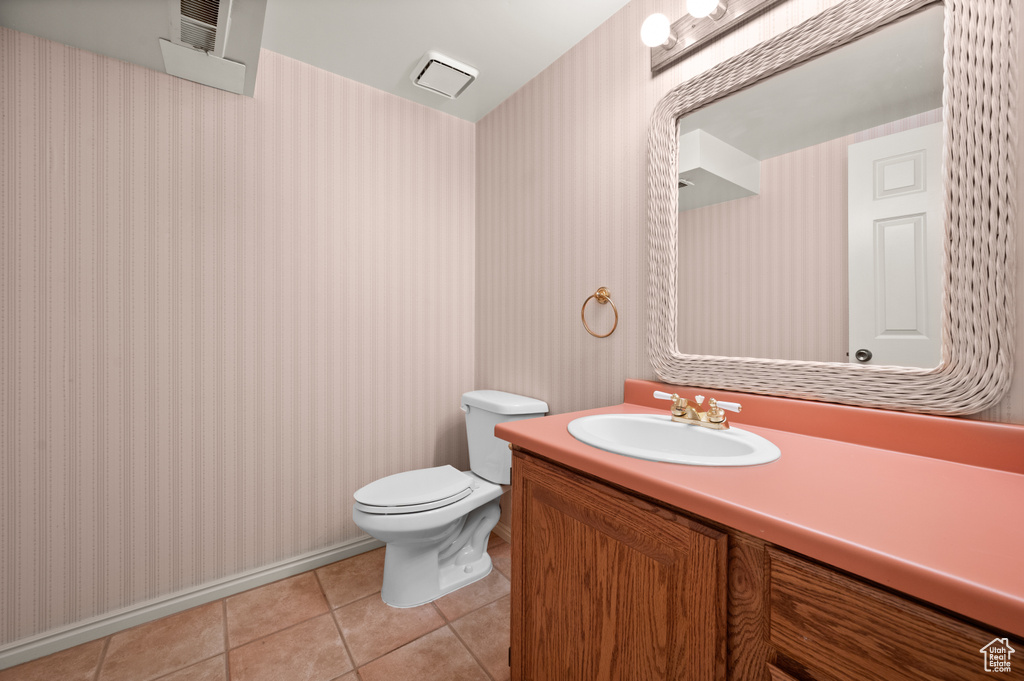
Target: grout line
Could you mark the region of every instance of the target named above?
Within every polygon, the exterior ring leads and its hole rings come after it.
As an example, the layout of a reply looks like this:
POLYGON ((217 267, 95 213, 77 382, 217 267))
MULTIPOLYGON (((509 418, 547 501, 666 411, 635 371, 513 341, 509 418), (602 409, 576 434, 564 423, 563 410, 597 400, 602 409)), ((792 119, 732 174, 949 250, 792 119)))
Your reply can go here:
MULTIPOLYGON (((352 666, 352 671, 357 670, 357 663, 341 629, 340 623, 337 616, 337 611, 341 606, 337 608, 332 607, 322 582, 316 569, 312 570, 314 577, 328 607, 328 612, 337 630, 344 649, 352 666)), ((356 680, 360 676, 356 673, 356 680)))
POLYGON ((474 613, 494 603, 508 595, 509 594, 505 594, 493 600, 487 602, 477 607, 460 614, 456 619, 452 620, 448 620, 449 623, 453 623, 464 618, 469 615, 474 613))
POLYGON ((268 633, 264 635, 235 646, 230 650, 235 650, 263 640, 267 638, 292 629, 326 615, 331 615, 333 611, 327 611, 315 615, 277 630, 268 633))
POLYGON ((436 598, 435 601, 431 601, 430 603, 438 613, 442 619, 445 625, 449 624, 450 621, 442 610, 436 604, 436 598))
POLYGON ((168 671, 160 676, 151 680, 154 681, 161 681, 161 679, 165 679, 170 676, 177 674, 183 671, 204 663, 221 655, 226 655, 226 653, 217 653, 217 654, 192 662, 183 667, 168 671))
POLYGON ((367 661, 359 666, 358 669, 364 668, 381 659, 407 647, 427 636, 434 633, 447 626, 447 622, 438 627, 383 653, 372 659, 367 661))
MULTIPOLYGON (((442 618, 443 616, 447 622, 453 622, 461 619, 486 607, 502 599, 511 595, 511 592, 509 592, 497 597, 461 614, 454 620, 449 620, 442 611, 442 618)), ((511 579, 504 577, 509 581, 511 587, 511 579)), ((440 608, 438 608, 439 612, 440 608)))
POLYGON ((226 676, 225 677, 226 681, 230 681, 231 677, 230 670, 229 656, 230 646, 228 631, 227 597, 223 599, 221 599, 223 611, 224 656, 225 672, 226 676))
MULTIPOLYGON (((311 616, 282 628, 267 633, 259 637, 231 647, 230 642, 226 637, 226 644, 228 647, 225 652, 243 647, 271 636, 308 622, 324 615, 329 615, 333 613, 329 603, 325 597, 325 603, 329 610, 311 616)), ((306 572, 313 572, 319 588, 323 592, 319 580, 315 574, 315 570, 310 570, 306 572)), ((306 573, 304 572, 285 579, 290 579, 300 577, 306 573)), ((227 625, 226 614, 225 616, 225 636, 227 637, 226 629, 227 625)), ((222 599, 225 603, 224 607, 226 612, 226 599, 222 599)))
MULTIPOLYGON (((381 600, 381 591, 376 592, 363 596, 332 609, 332 611, 337 611, 348 607, 369 599, 376 597, 381 600)), ((415 607, 421 607, 420 605, 415 607)))
MULTIPOLYGON (((359 665, 355 669, 364 667, 390 654, 415 642, 426 636, 446 627, 449 624, 441 613, 442 624, 418 636, 417 637, 379 655, 359 665)), ((374 597, 380 597, 380 591, 359 599, 347 605, 350 605, 374 597)), ((337 612, 342 608, 339 608, 331 612, 335 615, 335 620, 340 632, 340 623, 337 619, 337 612)), ((342 632, 342 640, 348 650, 348 645, 342 632)), ((354 666, 356 663, 354 657, 355 656, 350 653, 354 666)), ((422 607, 428 604, 423 604, 423 606, 414 606, 417 607, 422 607)), ((385 606, 390 608, 392 606, 385 606)))
POLYGON ((101 672, 110 643, 113 635, 106 637, 97 665, 93 681, 99 681, 99 679, 101 672))
POLYGON ((326 590, 319 576, 317 568, 309 571, 313 573, 313 574, 317 584, 324 599, 327 604, 330 612, 336 609, 335 607, 331 605, 331 602, 326 592, 326 590))
POLYGON ((486 676, 493 681, 494 677, 490 673, 487 668, 473 650, 459 634, 451 624, 447 624, 449 629, 460 643, 467 651, 483 671, 486 676))
POLYGON ((348 655, 353 668, 351 673, 355 673, 357 681, 362 678, 358 671, 359 666, 364 666, 383 656, 368 661, 362 665, 357 665, 354 655, 349 645, 341 628, 337 613, 341 608, 375 596, 380 598, 380 591, 375 592, 366 596, 358 598, 350 602, 333 607, 330 602, 316 568, 312 571, 324 597, 328 604, 329 612, 334 622, 337 629, 343 645, 348 655))
POLYGON ((337 610, 333 610, 329 613, 339 635, 341 641, 350 661, 353 671, 357 669, 357 664, 353 654, 348 644, 342 631, 336 614, 337 610))
POLYGON ((339 681, 349 675, 354 673, 356 681, 360 681, 361 677, 356 670, 352 670, 332 679, 331 681, 339 681))

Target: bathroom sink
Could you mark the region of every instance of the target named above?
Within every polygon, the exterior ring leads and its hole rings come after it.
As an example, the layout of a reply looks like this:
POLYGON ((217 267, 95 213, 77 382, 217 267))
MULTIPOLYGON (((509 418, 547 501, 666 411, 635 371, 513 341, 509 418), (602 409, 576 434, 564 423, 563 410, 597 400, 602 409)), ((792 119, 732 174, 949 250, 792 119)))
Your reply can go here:
POLYGON ((778 459, 781 455, 778 447, 763 437, 733 426, 726 430, 714 430, 672 421, 670 415, 636 414, 602 414, 578 418, 569 423, 568 431, 574 438, 591 446, 614 453, 647 460, 702 466, 743 466, 767 463, 778 459))

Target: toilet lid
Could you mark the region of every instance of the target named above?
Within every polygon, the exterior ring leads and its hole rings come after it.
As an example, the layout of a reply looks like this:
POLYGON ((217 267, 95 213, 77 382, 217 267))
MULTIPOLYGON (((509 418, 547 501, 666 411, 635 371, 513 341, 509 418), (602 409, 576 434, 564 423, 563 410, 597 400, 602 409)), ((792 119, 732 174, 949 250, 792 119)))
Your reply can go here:
POLYGON ((443 507, 468 496, 472 491, 472 478, 449 465, 432 468, 421 469, 395 474, 373 482, 359 489, 354 495, 357 508, 369 513, 409 513, 443 507))

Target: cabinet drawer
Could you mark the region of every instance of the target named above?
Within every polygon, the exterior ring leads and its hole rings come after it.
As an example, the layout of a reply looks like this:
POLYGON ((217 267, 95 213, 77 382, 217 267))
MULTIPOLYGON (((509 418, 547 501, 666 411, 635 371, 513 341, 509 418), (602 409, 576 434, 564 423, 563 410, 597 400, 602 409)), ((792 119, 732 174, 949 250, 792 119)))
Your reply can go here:
MULTIPOLYGON (((808 668, 815 676, 843 681, 945 680, 990 679, 992 674, 986 674, 980 649, 994 639, 995 635, 888 592, 780 551, 769 549, 769 641, 777 650, 808 668)), ((1016 668, 1012 673, 998 675, 1004 679, 1021 679, 1024 675, 1016 668)), ((1022 650, 1016 642, 1010 642, 1018 650, 1022 650)))

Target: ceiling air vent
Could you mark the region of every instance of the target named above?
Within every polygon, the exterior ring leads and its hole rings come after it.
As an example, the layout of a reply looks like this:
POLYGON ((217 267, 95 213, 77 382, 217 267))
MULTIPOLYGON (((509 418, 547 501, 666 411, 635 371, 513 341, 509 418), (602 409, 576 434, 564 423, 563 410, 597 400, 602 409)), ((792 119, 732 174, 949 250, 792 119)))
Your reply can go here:
POLYGON ((437 52, 433 51, 428 51, 419 62, 410 76, 414 84, 437 94, 453 99, 459 96, 477 77, 478 71, 474 68, 437 52))
POLYGON ((169 74, 228 91, 241 93, 244 86, 245 74, 245 65, 224 58, 228 37, 232 0, 168 0, 171 23, 170 32, 171 40, 160 39, 160 45, 164 60, 165 70, 169 74))

